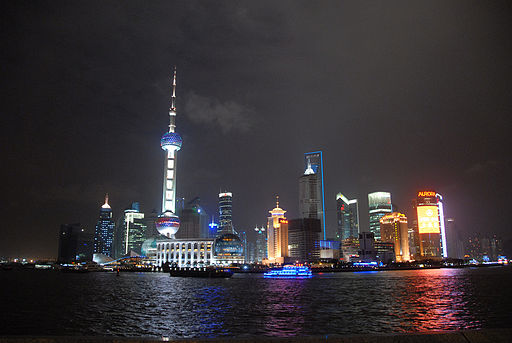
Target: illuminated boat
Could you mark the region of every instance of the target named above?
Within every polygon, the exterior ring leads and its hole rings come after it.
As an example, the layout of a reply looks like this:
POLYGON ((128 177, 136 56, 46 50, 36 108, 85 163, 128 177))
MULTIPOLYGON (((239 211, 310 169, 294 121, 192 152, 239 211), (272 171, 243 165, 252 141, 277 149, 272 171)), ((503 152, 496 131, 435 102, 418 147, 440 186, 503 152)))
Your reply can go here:
POLYGON ((266 273, 264 273, 264 278, 296 278, 294 279, 311 278, 312 276, 312 272, 310 268, 306 266, 301 266, 287 265, 280 269, 272 269, 266 273))

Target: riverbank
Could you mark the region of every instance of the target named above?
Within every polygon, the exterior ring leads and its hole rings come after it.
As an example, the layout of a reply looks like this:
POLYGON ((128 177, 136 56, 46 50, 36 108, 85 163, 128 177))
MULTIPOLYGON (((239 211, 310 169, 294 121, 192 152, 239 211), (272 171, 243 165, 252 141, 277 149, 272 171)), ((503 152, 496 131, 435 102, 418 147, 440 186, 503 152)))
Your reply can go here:
POLYGON ((62 343, 66 342, 71 343, 136 343, 143 342, 145 343, 166 341, 171 342, 192 342, 199 343, 203 342, 207 343, 218 342, 247 343, 262 343, 266 342, 279 343, 293 342, 316 343, 326 342, 331 343, 428 343, 432 342, 447 343, 508 343, 512 341, 512 328, 504 329, 491 329, 419 333, 360 335, 344 335, 310 336, 283 338, 263 337, 265 336, 236 338, 223 337, 214 339, 169 339, 165 337, 159 338, 135 338, 113 337, 50 337, 18 336, 0 337, 0 343, 62 343))

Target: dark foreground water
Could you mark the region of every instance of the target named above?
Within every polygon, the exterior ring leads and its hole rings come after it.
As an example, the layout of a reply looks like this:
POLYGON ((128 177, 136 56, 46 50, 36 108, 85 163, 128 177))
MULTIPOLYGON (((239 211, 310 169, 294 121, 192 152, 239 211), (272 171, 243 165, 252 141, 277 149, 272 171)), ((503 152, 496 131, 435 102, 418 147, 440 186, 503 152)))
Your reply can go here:
POLYGON ((174 338, 235 336, 240 337, 257 335, 278 336, 372 333, 510 327, 512 318, 512 267, 491 267, 475 269, 449 269, 322 274, 306 280, 289 280, 265 279, 260 275, 235 274, 232 279, 210 279, 172 278, 162 273, 123 273, 118 277, 112 273, 66 274, 46 271, 0 272, 1 305, 0 318, 0 335, 88 335, 153 336, 174 338))

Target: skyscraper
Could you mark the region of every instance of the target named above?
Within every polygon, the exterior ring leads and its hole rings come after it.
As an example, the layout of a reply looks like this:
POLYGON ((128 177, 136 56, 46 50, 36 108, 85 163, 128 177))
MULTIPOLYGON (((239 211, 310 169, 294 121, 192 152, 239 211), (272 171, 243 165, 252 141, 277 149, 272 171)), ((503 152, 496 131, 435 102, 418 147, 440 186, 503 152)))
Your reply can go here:
POLYGON ((265 259, 267 258, 267 240, 265 228, 263 227, 260 228, 256 227, 255 229, 257 237, 255 243, 254 247, 255 245, 254 261, 260 263, 265 259))
POLYGON ((337 210, 336 208, 337 216, 337 225, 336 240, 342 241, 348 238, 357 238, 359 231, 359 214, 358 203, 357 199, 350 200, 341 193, 336 194, 337 210))
POLYGON ((219 231, 218 235, 229 233, 233 233, 232 214, 232 200, 233 196, 231 192, 223 192, 219 194, 219 231))
POLYGON ((303 175, 299 179, 299 210, 302 218, 315 218, 321 220, 321 222, 323 233, 323 239, 326 239, 325 222, 325 206, 323 174, 323 164, 322 151, 305 153, 305 170, 303 175))
POLYGON ((115 225, 112 216, 112 210, 108 202, 108 194, 106 194, 105 199, 105 203, 101 206, 99 218, 95 228, 94 241, 94 253, 100 253, 108 256, 112 256, 112 248, 114 229, 115 225))
POLYGON ((176 238, 209 238, 208 221, 208 216, 206 212, 200 205, 200 198, 196 197, 190 201, 178 212, 180 219, 180 230, 176 234, 176 238))
POLYGON ((439 193, 431 190, 426 191, 419 191, 416 198, 413 201, 413 206, 417 220, 418 231, 420 247, 420 254, 422 258, 437 258, 448 257, 443 204, 442 197, 439 193))
POLYGON ((176 170, 177 152, 181 149, 182 143, 182 139, 180 135, 175 132, 176 108, 176 67, 174 67, 172 89, 171 106, 169 112, 170 120, 169 131, 164 134, 161 139, 161 147, 166 153, 164 169, 163 191, 162 198, 162 212, 156 223, 157 230, 163 235, 172 238, 179 229, 179 217, 175 214, 176 210, 176 170))
POLYGON ((60 230, 59 236, 58 257, 57 261, 60 263, 69 263, 77 261, 81 262, 84 261, 92 261, 94 246, 93 241, 93 234, 85 232, 85 229, 78 223, 76 224, 62 224, 60 230))
POLYGON ((290 256, 294 261, 305 262, 312 262, 318 260, 320 257, 320 242, 319 237, 322 231, 320 220, 315 218, 299 218, 297 219, 292 219, 288 221, 288 239, 290 256))
POLYGON ((380 219, 380 228, 381 240, 382 242, 393 243, 395 258, 395 262, 404 262, 410 260, 409 246, 407 217, 403 214, 397 212, 393 212, 384 216, 380 219))
POLYGON ((388 192, 374 192, 368 194, 369 210, 369 226, 370 232, 374 233, 375 240, 379 240, 381 238, 380 231, 380 220, 383 216, 392 212, 391 194, 388 192))
POLYGON ((279 198, 277 195, 276 200, 276 207, 268 213, 272 216, 268 217, 267 228, 267 249, 268 259, 270 263, 285 263, 285 258, 289 256, 288 251, 288 222, 285 216, 286 211, 279 207, 279 198))
POLYGON ((138 202, 133 202, 130 208, 129 208, 124 211, 123 227, 121 241, 122 239, 122 256, 126 255, 133 251, 138 254, 141 254, 141 249, 142 245, 146 238, 146 224, 144 220, 144 213, 140 212, 140 207, 138 202))

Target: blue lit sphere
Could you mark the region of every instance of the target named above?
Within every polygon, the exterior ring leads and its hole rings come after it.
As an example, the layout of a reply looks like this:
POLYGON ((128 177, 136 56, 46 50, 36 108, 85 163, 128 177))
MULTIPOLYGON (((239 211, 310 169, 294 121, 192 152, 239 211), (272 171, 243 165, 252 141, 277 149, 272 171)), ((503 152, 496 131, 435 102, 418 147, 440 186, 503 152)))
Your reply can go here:
POLYGON ((158 232, 163 235, 169 238, 173 235, 179 230, 180 222, 179 217, 174 214, 170 211, 166 211, 166 212, 159 216, 155 222, 158 232))
POLYGON ((182 144, 182 140, 181 136, 177 133, 173 132, 167 132, 162 136, 161 141, 161 146, 163 150, 175 150, 177 151, 181 149, 182 144))
POLYGON ((243 246, 241 241, 238 236, 234 234, 229 233, 221 236, 215 240, 215 256, 243 256, 243 246))

